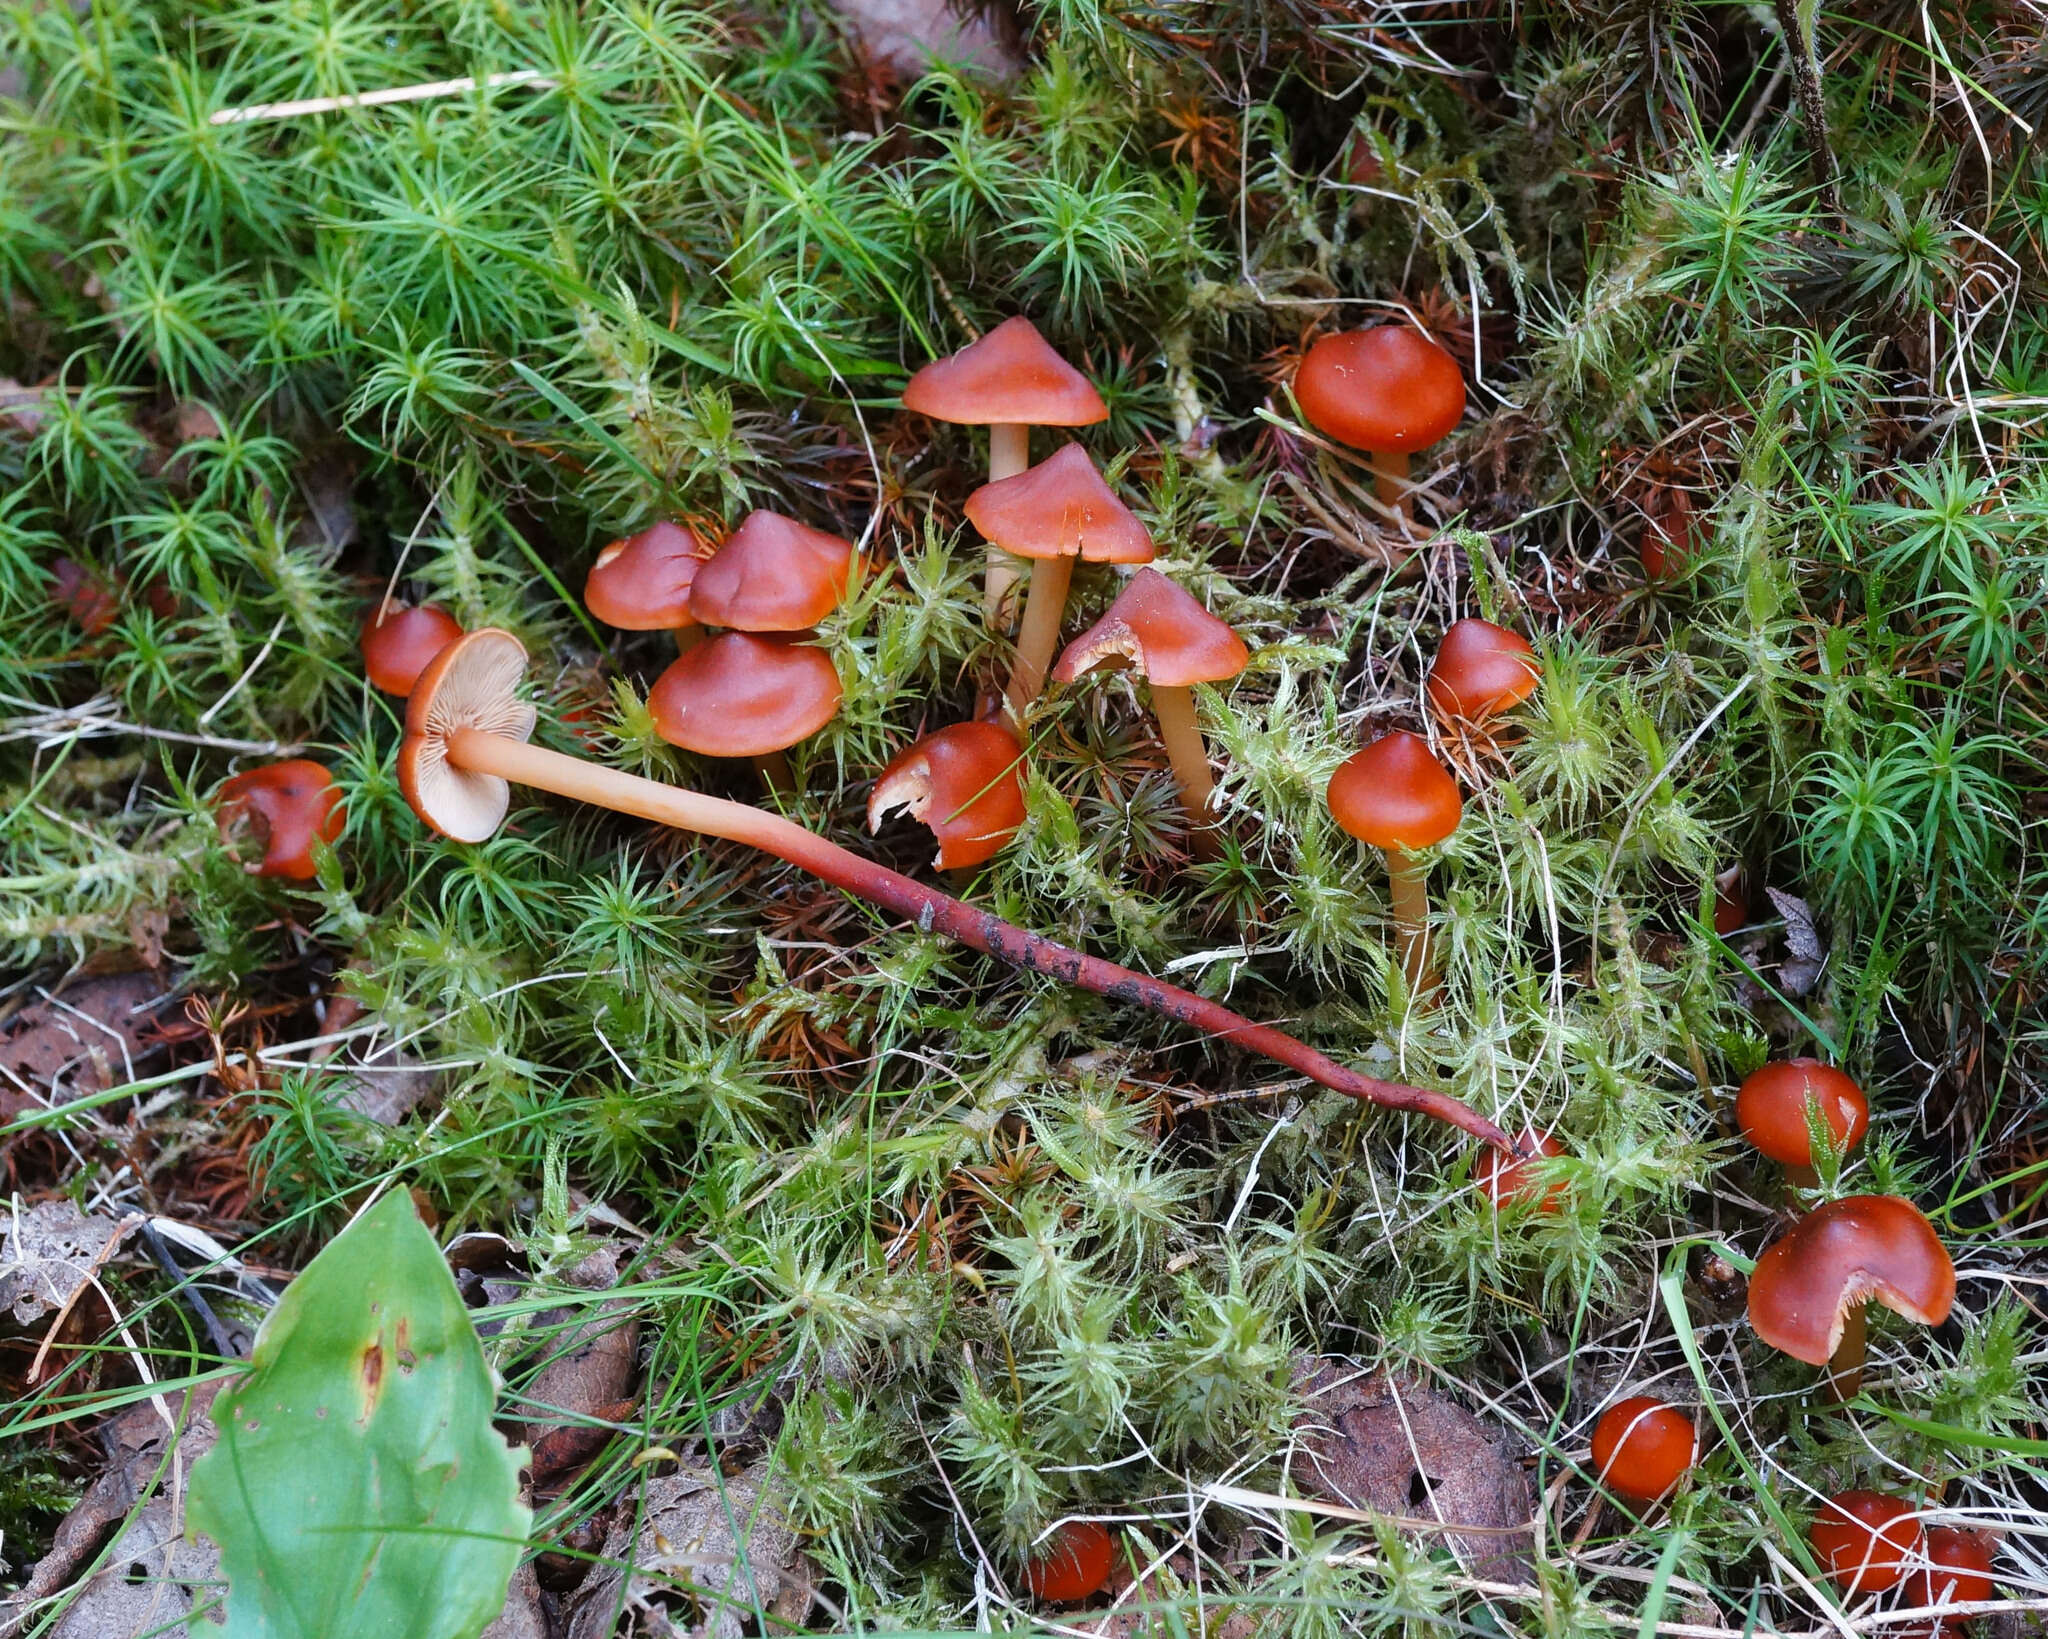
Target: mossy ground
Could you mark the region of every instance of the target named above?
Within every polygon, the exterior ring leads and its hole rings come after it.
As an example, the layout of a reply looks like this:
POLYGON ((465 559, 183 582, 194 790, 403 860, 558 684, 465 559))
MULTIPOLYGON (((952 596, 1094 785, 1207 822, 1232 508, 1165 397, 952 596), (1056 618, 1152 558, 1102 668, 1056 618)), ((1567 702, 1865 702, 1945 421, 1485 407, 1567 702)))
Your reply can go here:
MULTIPOLYGON (((1024 19, 1031 67, 1011 85, 890 79, 816 16, 677 4, 99 0, 0 17, 0 376, 0 611, 6 754, 0 927, 19 998, 78 964, 157 959, 202 1009, 186 1055, 318 1037, 339 1000, 442 1077, 432 1100, 391 1127, 349 1113, 337 1064, 179 1083, 5 1140, 11 1183, 186 1217, 265 1264, 297 1265, 376 1180, 402 1180, 448 1232, 504 1228, 555 1272, 621 1218, 648 1237, 628 1288, 651 1348, 635 1429, 540 1514, 544 1547, 641 1482, 633 1457, 775 1400, 774 1459, 846 1628, 1021 1625, 1019 1556, 1070 1512, 1120 1519, 1135 1551, 1180 1556, 1154 1590, 1168 1632, 1247 1614, 1277 1631, 1599 1633, 1651 1619, 1805 1629, 1829 1620, 1794 1542, 1818 1495, 1865 1484, 2004 1531, 2003 1584, 2043 1592, 2038 1406, 2044 919, 2043 823, 2048 54, 2035 8, 1856 0, 1819 20, 1841 208, 1826 205, 1769 8, 1627 0, 1472 6, 1050 4, 1024 19), (1166 567, 1253 643, 1252 671, 1201 703, 1220 764, 1227 857, 1193 866, 1139 692, 1116 680, 1055 694, 1032 718, 1031 822, 971 890, 1013 920, 1210 991, 1359 1065, 1433 1084, 1566 1142, 1557 1210, 1489 1210, 1457 1134, 1365 1110, 1162 1025, 928 941, 759 856, 539 802, 477 848, 426 835, 396 789, 397 711, 360 681, 355 625, 386 582, 528 641, 547 742, 751 800, 751 775, 661 745, 640 702, 669 640, 597 630, 574 595, 599 544, 665 515, 729 521, 762 504, 864 540, 878 569, 824 635, 847 686, 840 719, 794 756, 802 820, 913 872, 929 851, 914 827, 861 834, 866 781, 914 733, 965 717, 1007 664, 979 621, 978 546, 960 519, 980 445, 895 408, 906 370, 1019 310, 1102 384, 1111 419, 1079 434, 1152 527, 1166 567), (1875 1326, 1869 1403, 1837 1413, 1698 1276, 1709 1255, 1754 1255, 1782 1220, 1783 1182, 1724 1136, 1728 1090, 1770 1055, 1833 1056, 1873 1090, 1872 1140, 1826 1187, 1911 1194, 1964 1270, 1954 1323, 1875 1326), (1275 1485, 1294 1424, 1290 1360, 1342 1351, 1419 1376, 1517 1431, 1553 1512, 1529 1596, 1482 1593, 1439 1547, 1298 1515, 1252 1540, 1202 1484, 1275 1485), (1382 867, 1329 822, 1322 787, 1363 734, 1420 723, 1419 677, 1441 629, 1471 612, 1530 634, 1546 681, 1498 744, 1458 749, 1467 817, 1432 868, 1447 982, 1437 1009, 1410 1009, 1389 970, 1382 867), (1361 463, 1304 435, 1282 386, 1311 335, 1406 308, 1465 362, 1472 411, 1425 467, 1437 529, 1413 552, 1383 530, 1361 463), (272 743, 328 760, 347 789, 348 832, 303 892, 248 877, 211 825, 209 793, 272 743), (1590 1420, 1629 1385, 1696 1408, 1709 1452, 1690 1488, 1642 1525, 1585 1511, 1590 1420), (547 82, 372 111, 216 125, 236 106, 530 68, 547 82), (126 587, 118 620, 87 637, 48 594, 59 556, 126 587), (1787 916, 1809 905, 1826 958, 1809 987, 1785 975, 1787 916), (1687 540, 1662 582, 1642 573, 1645 530, 1678 517, 1687 540), (1747 873, 1747 932, 1712 933, 1718 874, 1747 873), (86 703, 123 728, 89 739, 47 714, 86 703)), ((132 1379, 113 1340, 16 1404, 14 1430, 78 1409, 68 1433, 22 1432, 0 1475, 18 1573, 103 1396, 132 1379)), ((190 1313, 138 1265, 117 1294, 158 1378, 205 1368, 190 1313)), ((1081 573, 1077 620, 1113 583, 1081 573)))

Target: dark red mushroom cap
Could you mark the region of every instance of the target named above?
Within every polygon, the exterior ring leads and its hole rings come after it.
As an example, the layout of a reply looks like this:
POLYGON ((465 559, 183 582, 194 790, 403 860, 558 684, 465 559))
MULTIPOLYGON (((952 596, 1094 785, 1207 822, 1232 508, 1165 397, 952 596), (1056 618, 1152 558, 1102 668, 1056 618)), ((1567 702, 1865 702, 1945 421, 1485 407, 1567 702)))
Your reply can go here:
POLYGON ((225 780, 216 795, 216 823, 224 839, 231 839, 239 827, 250 825, 265 848, 261 860, 244 866, 251 875, 309 881, 317 875, 313 853, 315 842, 333 843, 340 837, 345 820, 340 794, 328 769, 314 760, 294 759, 249 770, 225 780))
POLYGON ((1462 801, 1455 783, 1419 735, 1398 730, 1379 737, 1349 758, 1334 774, 1326 796, 1332 814, 1344 831, 1379 849, 1417 850, 1438 843, 1454 832, 1462 816, 1462 801))
MULTIPOLYGON (((1912 1606, 1977 1603, 1993 1599, 1995 1592, 1993 1576, 1994 1538, 1984 1531, 1935 1526, 1925 1530, 1925 1553, 1928 1565, 1910 1573, 1906 1600, 1912 1606)), ((1941 1623, 1938 1631, 1944 1636, 1960 1633, 1971 1617, 1950 1617, 1941 1623)))
POLYGON ((52 602, 89 636, 100 636, 119 619, 120 602, 113 589, 97 574, 68 556, 56 558, 50 566, 50 597, 52 602))
POLYGON ((1456 621, 1445 633, 1427 679, 1427 694, 1434 709, 1445 718, 1479 722, 1505 711, 1531 694, 1541 681, 1540 665, 1530 644, 1518 635, 1476 617, 1456 621))
POLYGON ((959 424, 1019 424, 1049 426, 1081 426, 1105 421, 1109 411, 1094 386, 1050 346, 1028 319, 1020 316, 1007 320, 950 357, 927 364, 909 380, 902 399, 906 408, 936 420, 959 424))
POLYGON ((1108 486, 1083 448, 1070 442, 1048 459, 1014 477, 985 484, 968 497, 965 514, 991 543, 1016 556, 1038 559, 1074 555, 1091 562, 1145 563, 1156 555, 1150 534, 1108 486))
POLYGON ((1814 1366, 1827 1365, 1842 1338, 1847 1314, 1854 1305, 1873 1300, 1908 1319, 1931 1326, 1946 1320, 1956 1291, 1955 1267, 1927 1218, 1909 1202, 1896 1196, 1858 1195, 1826 1203, 1802 1219, 1761 1254, 1751 1275, 1748 1303, 1750 1320, 1759 1337, 1773 1348, 1814 1366))
POLYGON ((1861 1141, 1869 1125, 1869 1102, 1859 1086, 1842 1072, 1810 1057, 1765 1065, 1744 1080, 1735 1100, 1735 1119, 1745 1139, 1768 1158, 1788 1166, 1811 1166, 1812 1160, 1808 1107, 1816 1108, 1839 1150, 1848 1151, 1861 1141))
POLYGON ((446 646, 464 634, 461 625, 434 604, 409 607, 385 599, 364 622, 359 638, 366 676, 375 688, 403 699, 409 696, 421 671, 446 646))
POLYGON ((840 680, 830 658, 821 649, 777 636, 730 631, 698 646, 669 666, 650 691, 648 705, 658 732, 669 742, 702 755, 732 758, 754 757, 785 749, 821 729, 835 715, 843 695, 840 680))
POLYGON ((1639 1502, 1652 1502, 1666 1495, 1697 1460, 1698 1442, 1694 1423, 1683 1413, 1649 1396, 1635 1396, 1619 1401, 1602 1414, 1592 1435, 1592 1456, 1599 1479, 1613 1490, 1639 1502))
POLYGON ((1316 428, 1341 442, 1367 451, 1410 452, 1435 444, 1458 426, 1467 398, 1461 372, 1451 354, 1410 326, 1396 324, 1323 336, 1311 346, 1296 375, 1293 390, 1303 412, 1316 428))
POLYGON ((1052 680, 1063 685, 1094 669, 1134 667, 1153 683, 1173 687, 1228 680, 1242 672, 1250 658, 1244 642, 1232 628, 1208 612, 1192 595, 1150 567, 1138 570, 1101 619, 1068 646, 1051 672, 1052 680))
POLYGON ((662 521, 634 535, 610 543, 598 555, 585 582, 585 600, 594 618, 621 631, 684 629, 698 624, 688 608, 693 582, 707 560, 704 545, 690 529, 675 521, 662 521))
POLYGON ((939 843, 936 865, 944 870, 975 866, 993 857, 1015 834, 1025 819, 1022 746, 1010 732, 996 723, 976 721, 951 725, 919 740, 892 759, 877 779, 868 803, 870 830, 878 831, 886 815, 901 810, 928 825, 939 843))
POLYGON ((697 572, 689 596, 689 612, 700 623, 750 632, 799 632, 815 627, 843 601, 854 563, 852 543, 770 511, 755 510, 697 572))
POLYGON ((1531 1126, 1518 1135, 1520 1146, 1532 1159, 1514 1158, 1491 1146, 1483 1147, 1474 1162, 1473 1177, 1477 1186, 1496 1209, 1529 1203, 1546 1212, 1556 1211, 1566 1188, 1564 1179, 1540 1179, 1534 1158, 1554 1158, 1568 1153, 1562 1143, 1551 1135, 1539 1133, 1531 1126))
POLYGON ((1033 1595, 1044 1602, 1061 1604, 1078 1602, 1099 1592, 1107 1582, 1113 1560, 1113 1543, 1104 1525, 1093 1521, 1072 1521, 1055 1531, 1025 1568, 1025 1582, 1033 1595))
POLYGON ((1809 1529, 1809 1542, 1828 1575, 1845 1593, 1875 1593, 1895 1587, 1924 1555, 1925 1534, 1912 1505, 1904 1499, 1866 1490, 1850 1490, 1835 1495, 1824 1504, 1809 1529))

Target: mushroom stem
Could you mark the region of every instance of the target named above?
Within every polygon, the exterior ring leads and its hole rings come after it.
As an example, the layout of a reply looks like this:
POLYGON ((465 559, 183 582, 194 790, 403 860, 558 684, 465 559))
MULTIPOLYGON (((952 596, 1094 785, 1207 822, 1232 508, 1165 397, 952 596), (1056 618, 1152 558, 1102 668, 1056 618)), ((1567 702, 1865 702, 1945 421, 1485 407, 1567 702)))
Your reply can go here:
POLYGON ((1211 803, 1213 775, 1196 717, 1190 687, 1152 684, 1152 700, 1161 738, 1170 762, 1190 829, 1190 849, 1196 858, 1209 861, 1219 857, 1220 847, 1213 830, 1211 803))
POLYGON ((1059 631, 1075 559, 1069 555, 1033 560, 1029 588, 1012 671, 1006 691, 1006 708, 1013 725, 1021 725, 1024 709, 1039 696, 1058 645, 1059 631))
POLYGON ((785 860, 927 932, 937 932, 1014 966, 1138 1006, 1287 1065, 1318 1083, 1362 1102, 1424 1114, 1446 1122, 1511 1155, 1520 1151, 1498 1126, 1449 1094, 1360 1075, 1278 1029, 1259 1025, 1201 996, 1041 937, 871 861, 772 813, 642 778, 502 735, 462 727, 446 735, 445 752, 453 765, 660 823, 753 846, 785 860))
POLYGON ((779 795, 790 795, 795 789, 793 778, 785 755, 781 749, 753 756, 751 760, 767 791, 779 795))
POLYGON ((1402 968, 1410 996, 1419 1001, 1435 989, 1434 965, 1428 937, 1427 871, 1414 854, 1404 849, 1390 848, 1385 851, 1390 887, 1390 898, 1402 968))
POLYGON ((1793 1188, 1803 1190, 1813 1190, 1818 1188, 1820 1184, 1819 1172, 1811 1165, 1792 1163, 1785 1165, 1783 1169, 1787 1184, 1793 1188))
POLYGON ((1828 1366, 1828 1390, 1831 1398, 1838 1402, 1848 1402, 1860 1391, 1866 1354, 1866 1306, 1862 1301, 1851 1304, 1844 1315, 1841 1339, 1830 1358, 1828 1366))
MULTIPOLYGON (((1016 586, 1021 576, 1020 561, 991 542, 985 549, 985 619, 991 631, 1008 631, 1015 620, 1016 586)), ((1029 424, 995 423, 989 429, 989 482, 994 482, 1020 475, 1029 468, 1029 424)))
POLYGON ((686 654, 706 640, 706 629, 700 624, 693 623, 692 625, 673 628, 674 642, 678 655, 686 654))
POLYGON ((1403 451, 1369 451, 1369 455, 1375 478, 1375 492, 1380 501, 1393 510, 1404 525, 1410 520, 1412 513, 1409 454, 1403 451))

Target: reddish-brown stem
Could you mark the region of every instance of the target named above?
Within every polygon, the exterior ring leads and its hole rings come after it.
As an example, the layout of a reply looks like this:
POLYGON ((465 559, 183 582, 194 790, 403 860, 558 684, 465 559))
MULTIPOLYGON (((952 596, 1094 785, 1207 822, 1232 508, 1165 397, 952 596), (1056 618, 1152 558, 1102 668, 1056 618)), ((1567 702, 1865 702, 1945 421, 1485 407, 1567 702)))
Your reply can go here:
POLYGON ((1411 1000, 1424 1001, 1435 989, 1434 963, 1428 936, 1428 903, 1425 867, 1408 851, 1389 847, 1385 852, 1390 884, 1390 897, 1401 964, 1411 1000))
POLYGON ((775 795, 788 796, 794 792, 795 785, 784 751, 774 750, 754 757, 752 761, 765 789, 775 795))
POLYGON ((1866 1355, 1866 1304, 1855 1301, 1844 1316, 1842 1337, 1829 1361, 1827 1386, 1831 1398, 1838 1402, 1848 1402, 1860 1391, 1866 1355))
POLYGON ((1396 451, 1368 451, 1375 478, 1375 491, 1378 499, 1395 513, 1405 528, 1412 516, 1412 506, 1410 478, 1410 458, 1406 452, 1396 451))
POLYGON ((1255 1023, 1206 998, 1023 930, 991 914, 870 861, 772 813, 645 779, 503 736, 459 728, 446 739, 447 758, 457 766, 661 823, 758 847, 930 933, 942 934, 1012 965, 1145 1009, 1289 1066, 1317 1083, 1362 1102, 1423 1114, 1446 1122, 1510 1154, 1520 1153, 1502 1129, 1448 1094, 1363 1076, 1277 1029, 1255 1023))

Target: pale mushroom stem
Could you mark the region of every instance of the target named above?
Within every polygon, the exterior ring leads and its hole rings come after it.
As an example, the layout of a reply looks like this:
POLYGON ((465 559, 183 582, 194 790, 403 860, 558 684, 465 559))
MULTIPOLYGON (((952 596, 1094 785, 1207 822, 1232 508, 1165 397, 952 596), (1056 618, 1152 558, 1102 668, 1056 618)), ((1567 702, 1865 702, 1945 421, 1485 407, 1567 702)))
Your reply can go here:
POLYGON ((795 784, 784 752, 779 749, 752 757, 752 762, 766 789, 773 793, 786 796, 794 792, 795 784))
POLYGON ((1074 562, 1073 556, 1060 556, 1033 560, 1028 594, 1011 676, 1005 692, 1008 714, 1014 724, 1021 724, 1025 708, 1039 696, 1055 653, 1074 562))
MULTIPOLYGON (((985 618, 990 631, 1007 632, 1014 625, 1017 599, 1016 586, 1023 572, 1019 560, 991 542, 985 548, 985 618)), ((989 482, 994 482, 1020 475, 1029 468, 1029 424, 995 424, 990 425, 989 482)))
POLYGON ((1402 969, 1411 998, 1421 1000, 1434 991, 1436 982, 1428 935, 1429 908, 1426 883, 1427 871, 1413 853, 1391 847, 1385 851, 1390 887, 1390 896, 1402 969))
POLYGON ((1405 526, 1412 518, 1412 509, 1409 454, 1402 451, 1370 451, 1369 455, 1375 478, 1375 492, 1380 501, 1393 510, 1405 526))
POLYGON ((1220 856, 1220 845, 1214 832, 1211 802, 1213 778, 1207 751, 1198 725, 1190 687, 1152 684, 1152 701, 1161 736, 1178 788, 1189 827, 1190 850, 1197 859, 1214 860, 1220 856))
POLYGON ((448 733, 444 749, 452 765, 667 825, 760 848, 930 933, 936 932, 1010 964, 1156 1013, 1291 1067, 1323 1086, 1365 1103, 1424 1114, 1448 1123, 1513 1156, 1522 1152, 1498 1126, 1449 1094, 1362 1076, 1279 1030, 1255 1023, 1199 995, 1058 944, 875 863, 772 813, 642 778, 502 735, 464 728, 448 733))
POLYGON ((1858 1302, 1852 1304, 1844 1317, 1842 1336, 1829 1361, 1828 1392, 1836 1402, 1848 1402, 1860 1391, 1866 1355, 1866 1304, 1858 1302))

